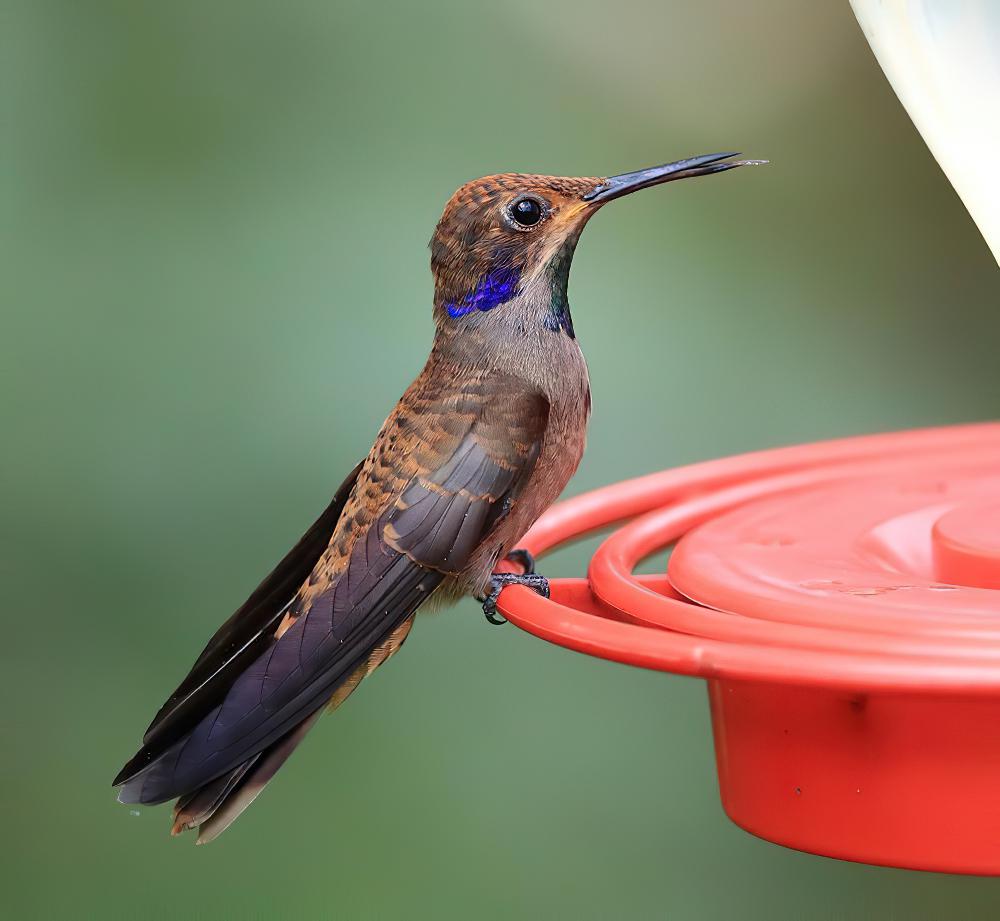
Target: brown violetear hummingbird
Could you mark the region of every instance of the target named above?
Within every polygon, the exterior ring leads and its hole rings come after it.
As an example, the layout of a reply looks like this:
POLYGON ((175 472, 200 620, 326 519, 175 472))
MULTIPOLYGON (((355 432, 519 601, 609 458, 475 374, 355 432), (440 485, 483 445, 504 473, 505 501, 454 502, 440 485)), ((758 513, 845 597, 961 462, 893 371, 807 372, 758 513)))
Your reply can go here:
POLYGON ((608 178, 570 178, 505 173, 465 184, 451 198, 430 242, 436 334, 428 362, 386 420, 367 458, 350 473, 326 510, 274 570, 211 639, 185 679, 156 714, 140 749, 115 778, 121 802, 155 804, 175 798, 173 834, 197 827, 199 844, 214 839, 253 801, 326 708, 333 709, 405 642, 418 607, 473 594, 495 621, 497 597, 505 585, 518 582, 546 594, 548 585, 516 543, 563 489, 581 461, 591 403, 587 366, 576 338, 567 298, 568 277, 575 246, 586 223, 605 203, 640 189, 676 179, 705 175, 756 162, 731 160, 735 154, 711 154, 608 178), (522 563, 523 575, 492 573, 498 562, 511 555, 522 563))

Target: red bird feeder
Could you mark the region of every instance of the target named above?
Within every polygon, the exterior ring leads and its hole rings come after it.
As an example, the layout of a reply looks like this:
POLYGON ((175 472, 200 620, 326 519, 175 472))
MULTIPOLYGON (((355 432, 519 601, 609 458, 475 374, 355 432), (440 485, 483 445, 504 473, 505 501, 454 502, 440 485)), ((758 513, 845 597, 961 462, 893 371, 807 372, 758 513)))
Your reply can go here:
POLYGON ((550 601, 516 585, 503 590, 498 608, 513 624, 551 642, 608 660, 707 679, 722 803, 731 820, 757 836, 797 849, 867 863, 960 873, 1000 874, 1000 423, 865 437, 763 452, 671 470, 600 489, 555 506, 532 529, 523 545, 537 555, 598 529, 620 525, 595 551, 586 579, 553 580, 550 601), (673 544, 666 576, 634 576, 637 562, 673 544))

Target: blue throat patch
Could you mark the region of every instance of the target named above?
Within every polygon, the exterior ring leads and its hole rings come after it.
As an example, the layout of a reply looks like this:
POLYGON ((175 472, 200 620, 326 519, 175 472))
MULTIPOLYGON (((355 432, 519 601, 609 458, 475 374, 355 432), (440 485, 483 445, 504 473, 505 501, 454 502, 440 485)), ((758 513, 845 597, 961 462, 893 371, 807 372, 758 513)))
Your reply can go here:
POLYGON ((516 295, 520 277, 520 269, 505 267, 491 272, 480 279, 475 289, 459 301, 447 304, 446 309, 450 317, 457 318, 476 311, 488 311, 510 300, 516 295))

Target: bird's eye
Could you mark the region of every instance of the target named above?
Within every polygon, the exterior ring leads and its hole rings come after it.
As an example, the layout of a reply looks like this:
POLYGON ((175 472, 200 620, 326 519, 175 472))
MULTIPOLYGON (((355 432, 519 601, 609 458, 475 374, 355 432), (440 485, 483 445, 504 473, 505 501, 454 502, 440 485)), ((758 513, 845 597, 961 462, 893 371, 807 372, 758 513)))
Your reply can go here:
POLYGON ((529 197, 524 197, 517 200, 510 206, 509 213, 512 220, 522 227, 530 227, 538 223, 542 218, 545 210, 542 202, 535 198, 529 197))

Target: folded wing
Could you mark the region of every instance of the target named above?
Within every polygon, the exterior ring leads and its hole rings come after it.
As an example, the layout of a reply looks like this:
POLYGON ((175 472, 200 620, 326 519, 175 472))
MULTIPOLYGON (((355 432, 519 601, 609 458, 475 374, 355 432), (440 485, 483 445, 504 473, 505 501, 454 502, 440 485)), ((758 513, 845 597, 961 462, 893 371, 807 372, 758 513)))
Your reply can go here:
MULTIPOLYGON (((249 763, 275 750, 286 756, 287 740, 302 736, 297 730, 358 675, 374 650, 403 625, 446 576, 459 573, 499 519, 510 509, 535 466, 549 413, 545 398, 509 382, 498 399, 494 381, 467 381, 460 394, 425 383, 411 389, 389 419, 338 515, 334 530, 297 592, 283 605, 278 602, 289 578, 272 575, 209 644, 190 674, 154 720, 142 749, 119 776, 122 802, 157 803, 207 790, 202 799, 218 809, 236 789, 249 763), (251 604, 256 596, 267 597, 267 603, 251 604)), ((304 540, 313 555, 328 521, 304 540)))

